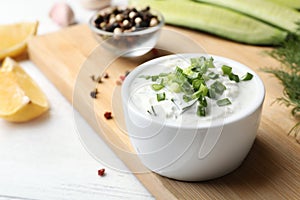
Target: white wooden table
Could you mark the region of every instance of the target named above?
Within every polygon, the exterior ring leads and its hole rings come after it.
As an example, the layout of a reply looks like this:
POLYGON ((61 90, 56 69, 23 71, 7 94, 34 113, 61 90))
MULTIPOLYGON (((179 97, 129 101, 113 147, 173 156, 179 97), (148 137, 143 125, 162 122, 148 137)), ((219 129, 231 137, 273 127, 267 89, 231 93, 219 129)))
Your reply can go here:
MULTIPOLYGON (((28 123, 19 124, 9 123, 0 118, 0 200, 13 199, 20 199, 24 200, 31 199, 52 199, 82 199, 86 200, 93 199, 153 199, 150 193, 140 184, 132 173, 128 172, 123 172, 93 158, 83 146, 76 132, 76 126, 74 120, 74 112, 72 107, 48 80, 44 76, 31 61, 25 60, 20 62, 21 66, 30 74, 47 94, 51 107, 50 112, 38 119, 28 123), (96 174, 99 168, 106 168, 106 176, 101 177, 96 174)), ((4 24, 23 21, 28 21, 39 20, 39 25, 38 34, 42 34, 54 31, 60 29, 48 16, 49 11, 55 0, 10 0, 8 1, 0 0, 0 24, 4 24)), ((102 154, 104 160, 108 158, 122 165, 121 161, 107 147, 92 129, 85 123, 84 129, 88 132, 94 135, 95 140, 99 143, 99 152, 98 159, 102 154)), ((66 1, 71 5, 75 12, 76 20, 80 23, 86 23, 91 15, 94 11, 86 10, 81 7, 77 0, 66 1)), ((124 1, 114 1, 113 3, 124 3, 124 1)))

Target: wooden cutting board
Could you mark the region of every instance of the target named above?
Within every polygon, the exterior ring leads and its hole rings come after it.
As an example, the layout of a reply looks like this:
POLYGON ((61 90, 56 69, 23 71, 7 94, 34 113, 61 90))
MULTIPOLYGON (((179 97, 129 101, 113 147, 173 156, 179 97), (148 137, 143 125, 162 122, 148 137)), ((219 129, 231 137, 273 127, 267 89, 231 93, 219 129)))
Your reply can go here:
POLYGON ((77 25, 53 33, 37 36, 30 41, 28 46, 30 58, 90 124, 133 172, 144 168, 137 158, 123 152, 134 152, 124 129, 122 110, 120 103, 120 87, 116 83, 119 77, 139 64, 155 57, 171 53, 192 52, 205 52, 230 58, 238 61, 250 67, 258 73, 264 81, 266 89, 266 97, 261 121, 256 140, 248 156, 239 168, 226 176, 213 180, 201 182, 185 182, 168 179, 151 172, 134 174, 157 199, 300 199, 300 144, 296 142, 295 138, 286 134, 296 121, 290 117, 290 110, 277 104, 271 104, 274 100, 282 95, 282 87, 278 81, 270 75, 260 71, 261 67, 280 66, 276 61, 262 53, 267 48, 244 45, 225 40, 195 31, 166 26, 163 31, 156 49, 146 55, 135 59, 116 58, 98 45, 89 29, 86 25, 77 25), (103 79, 103 83, 97 84, 90 79, 91 74, 97 76, 108 71, 109 79, 103 79), (112 111, 113 120, 106 120, 103 116, 104 111, 112 111), (99 92, 97 99, 90 98, 90 93, 94 88, 98 88, 99 92))

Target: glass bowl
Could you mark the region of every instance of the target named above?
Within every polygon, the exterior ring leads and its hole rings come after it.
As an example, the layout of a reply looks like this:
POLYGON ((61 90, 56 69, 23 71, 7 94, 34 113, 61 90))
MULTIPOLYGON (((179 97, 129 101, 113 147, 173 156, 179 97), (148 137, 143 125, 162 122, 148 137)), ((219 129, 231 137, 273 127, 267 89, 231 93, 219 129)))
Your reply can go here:
POLYGON ((103 14, 108 12, 115 8, 110 7, 101 10, 96 13, 90 18, 89 22, 89 26, 93 33, 97 41, 101 44, 103 48, 119 56, 124 57, 134 57, 141 56, 145 54, 151 50, 156 44, 160 35, 160 31, 163 26, 165 22, 163 15, 159 11, 151 9, 150 13, 156 16, 159 21, 157 25, 149 27, 143 28, 136 28, 136 30, 131 32, 125 32, 117 33, 106 31, 96 27, 95 21, 100 14, 103 14))

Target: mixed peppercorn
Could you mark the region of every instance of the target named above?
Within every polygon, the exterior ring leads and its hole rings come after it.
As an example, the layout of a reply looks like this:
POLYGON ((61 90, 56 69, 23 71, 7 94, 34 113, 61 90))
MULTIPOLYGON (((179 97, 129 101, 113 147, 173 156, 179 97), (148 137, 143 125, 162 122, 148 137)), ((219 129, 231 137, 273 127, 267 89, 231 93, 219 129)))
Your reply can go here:
POLYGON ((111 32, 116 34, 125 33, 141 30, 158 25, 160 22, 157 16, 151 13, 150 8, 149 6, 141 10, 137 10, 136 8, 124 8, 124 9, 116 7, 112 8, 105 12, 99 14, 94 21, 94 23, 95 27, 101 30, 111 32))

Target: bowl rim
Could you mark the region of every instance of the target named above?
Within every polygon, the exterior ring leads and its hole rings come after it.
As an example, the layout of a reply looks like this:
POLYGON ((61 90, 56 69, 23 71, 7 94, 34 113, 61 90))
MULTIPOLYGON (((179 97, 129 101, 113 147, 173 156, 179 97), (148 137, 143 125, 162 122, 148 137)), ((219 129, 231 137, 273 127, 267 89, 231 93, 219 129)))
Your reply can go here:
POLYGON ((134 111, 138 116, 146 120, 151 120, 152 123, 161 124, 165 125, 168 127, 176 128, 193 129, 205 129, 223 126, 227 124, 231 124, 246 118, 258 110, 263 104, 265 97, 265 88, 264 84, 262 80, 257 73, 247 66, 239 62, 229 58, 212 54, 200 53, 181 53, 179 54, 173 54, 156 58, 145 62, 141 64, 134 69, 129 74, 125 79, 122 85, 121 92, 122 101, 123 105, 128 105, 128 110, 130 106, 131 107, 130 111, 134 111), (258 91, 257 98, 253 104, 242 111, 228 117, 222 118, 225 120, 219 120, 215 123, 210 123, 207 125, 202 125, 198 123, 195 125, 188 125, 180 123, 179 125, 175 123, 170 123, 166 122, 162 123, 159 119, 148 117, 146 116, 131 105, 127 104, 130 97, 130 86, 134 79, 146 68, 157 63, 165 61, 169 59, 181 57, 182 58, 201 57, 199 56, 212 57, 217 61, 221 61, 227 63, 234 68, 235 67, 241 68, 246 71, 252 73, 257 85, 258 91))
POLYGON ((113 8, 130 8, 130 6, 115 6, 111 7, 107 7, 103 9, 98 11, 90 17, 89 22, 89 26, 92 31, 98 34, 101 34, 107 36, 116 36, 120 37, 129 36, 135 36, 142 35, 154 32, 160 29, 165 24, 165 20, 163 14, 159 11, 155 9, 150 8, 151 13, 157 15, 160 21, 158 22, 160 23, 155 26, 151 27, 144 28, 146 29, 131 32, 116 34, 96 28, 93 23, 96 18, 98 15, 106 10, 113 8))

